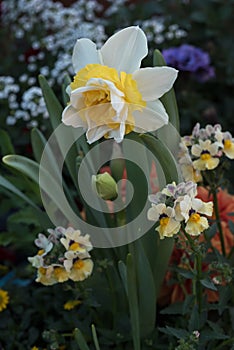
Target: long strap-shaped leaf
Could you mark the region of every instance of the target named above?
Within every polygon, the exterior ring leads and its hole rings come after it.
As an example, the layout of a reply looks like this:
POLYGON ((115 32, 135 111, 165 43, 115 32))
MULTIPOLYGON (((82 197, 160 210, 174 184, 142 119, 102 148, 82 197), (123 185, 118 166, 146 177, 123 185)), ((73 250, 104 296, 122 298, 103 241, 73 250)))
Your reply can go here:
MULTIPOLYGON (((155 241, 155 235, 151 241, 151 236, 157 234, 152 230, 148 232, 146 237, 143 237, 144 246, 146 250, 150 251, 151 260, 151 264, 153 271, 154 278, 156 290, 157 295, 161 284, 166 271, 167 266, 172 252, 174 241, 172 238, 167 238, 166 240, 162 241, 157 237, 155 241), (155 256, 153 255, 152 248, 150 245, 150 240, 152 244, 154 240, 155 256)), ((180 177, 175 159, 174 158, 170 151, 163 142, 151 135, 147 134, 142 134, 140 136, 147 148, 148 147, 158 160, 161 166, 166 179, 166 183, 170 183, 174 181, 177 183, 180 181, 180 177)))
MULTIPOLYGON (((49 165, 50 170, 54 170, 50 172, 54 174, 57 178, 58 177, 60 172, 57 161, 54 156, 49 146, 46 139, 39 129, 35 128, 31 130, 31 140, 33 151, 34 157, 39 164, 44 150, 46 153, 46 155, 44 154, 49 165)), ((77 211, 77 205, 74 200, 65 182, 63 182, 63 185, 66 195, 73 210, 77 211)))
MULTIPOLYGON (((71 209, 68 203, 61 202, 61 188, 57 181, 54 180, 46 170, 41 167, 40 170, 43 175, 43 180, 40 184, 41 189, 46 193, 51 200, 51 203, 55 206, 55 210, 60 209, 62 213, 71 212, 71 209)), ((17 155, 8 155, 3 158, 3 162, 9 166, 19 171, 32 179, 36 183, 39 185, 39 164, 34 161, 23 156, 17 155)), ((71 218, 67 218, 68 221, 71 218)))
MULTIPOLYGON (((134 258, 136 270, 137 277, 139 314, 140 318, 140 330, 141 336, 147 336, 151 332, 152 332, 155 326, 156 312, 156 303, 157 297, 155 287, 154 278, 148 257, 145 252, 142 243, 141 239, 140 239, 133 243, 135 255, 134 258)), ((156 247, 154 247, 154 252, 157 253, 156 247)))
POLYGON ((140 137, 143 141, 146 146, 154 155, 158 160, 163 170, 166 180, 167 183, 172 183, 174 180, 177 184, 180 179, 177 164, 175 159, 170 151, 164 143, 152 135, 148 134, 141 134, 140 137))
MULTIPOLYGON (((40 75, 39 77, 39 81, 43 94, 48 111, 50 117, 50 121, 54 130, 61 124, 61 120, 63 108, 55 95, 53 91, 50 87, 44 76, 40 75)), ((66 138, 60 137, 58 141, 58 145, 61 151, 64 156, 67 167, 76 187, 77 185, 76 167, 75 160, 77 156, 77 153, 75 145, 71 146, 69 153, 65 155, 64 152, 64 142, 66 146, 67 137, 75 140, 73 135, 72 128, 67 127, 66 138), (69 136, 68 133, 69 129, 70 131, 69 136)))
POLYGON ((141 349, 140 334, 140 327, 139 316, 140 318, 138 304, 137 288, 136 290, 137 282, 136 273, 132 255, 128 253, 127 260, 127 281, 128 295, 129 307, 131 324, 132 332, 132 336, 133 340, 134 350, 139 350, 141 349))
MULTIPOLYGON (((164 106, 169 116, 169 120, 174 127, 179 131, 179 126, 180 128, 179 121, 179 117, 176 99, 173 87, 172 89, 163 95, 160 99, 164 106)), ((154 66, 165 66, 166 64, 164 59, 162 55, 159 50, 155 50, 154 53, 153 62, 154 66)))
POLYGON ((79 329, 77 328, 76 328, 73 333, 74 337, 74 338, 80 349, 81 350, 90 350, 90 349, 87 344, 83 335, 79 329))
POLYGON ((15 186, 9 181, 7 179, 0 175, 0 186, 1 186, 9 191, 14 194, 21 198, 21 199, 39 211, 41 211, 41 209, 28 197, 15 186))
POLYGON ((1 129, 0 130, 0 147, 1 153, 2 155, 11 154, 15 153, 13 145, 10 138, 8 134, 5 130, 1 129))

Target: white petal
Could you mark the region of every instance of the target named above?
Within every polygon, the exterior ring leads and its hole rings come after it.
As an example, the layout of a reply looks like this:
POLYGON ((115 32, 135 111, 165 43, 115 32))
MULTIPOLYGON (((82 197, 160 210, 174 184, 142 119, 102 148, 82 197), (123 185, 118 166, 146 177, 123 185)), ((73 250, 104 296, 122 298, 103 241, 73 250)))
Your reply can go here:
POLYGON ((164 125, 168 123, 168 116, 162 103, 158 100, 153 102, 148 102, 146 107, 141 111, 134 111, 133 114, 135 121, 134 131, 144 133, 149 131, 153 131, 158 129, 164 125))
POLYGON ((122 142, 125 134, 125 123, 120 123, 120 127, 117 129, 111 129, 109 132, 109 134, 108 138, 114 138, 114 140, 118 143, 122 142))
POLYGON ((104 65, 115 68, 119 71, 124 71, 127 73, 132 73, 137 70, 138 70, 141 64, 141 60, 146 56, 148 52, 147 43, 147 39, 144 33, 140 28, 136 26, 132 26, 124 29, 118 32, 109 38, 103 46, 100 51, 104 65))
POLYGON ((196 144, 192 146, 191 151, 192 154, 197 157, 200 157, 202 150, 201 146, 197 144, 196 144))
POLYGON ((111 130, 108 126, 104 125, 105 126, 101 126, 95 127, 90 129, 90 127, 86 133, 87 142, 90 144, 98 140, 104 136, 110 130, 111 130))
POLYGON ((133 78, 137 81, 137 85, 140 92, 144 101, 152 101, 157 99, 161 97, 165 93, 171 89, 175 80, 177 77, 178 72, 176 69, 169 67, 156 67, 152 68, 143 68, 133 73, 133 78))
POLYGON ((147 213, 147 216, 148 220, 153 221, 158 221, 159 219, 159 214, 155 206, 153 206, 150 208, 149 209, 147 213))
POLYGON ((96 46, 96 44, 91 41, 92 40, 85 38, 81 38, 83 39, 78 39, 75 45, 73 50, 72 61, 75 73, 77 73, 80 69, 84 68, 87 64, 90 64, 101 63, 99 57, 98 52, 96 46))
POLYGON ((62 114, 62 122, 66 125, 76 127, 81 127, 85 128, 87 127, 87 123, 79 117, 78 111, 71 105, 68 105, 64 110, 62 114))

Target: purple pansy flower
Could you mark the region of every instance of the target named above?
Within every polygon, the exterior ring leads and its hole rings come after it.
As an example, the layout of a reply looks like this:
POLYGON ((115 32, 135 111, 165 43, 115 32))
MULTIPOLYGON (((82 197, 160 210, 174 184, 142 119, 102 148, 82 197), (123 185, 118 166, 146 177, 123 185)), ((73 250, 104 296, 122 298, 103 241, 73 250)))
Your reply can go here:
POLYGON ((164 57, 167 64, 182 71, 191 72, 195 78, 200 82, 204 82, 214 77, 215 73, 214 68, 210 64, 210 59, 209 54, 205 52, 201 49, 191 45, 183 44, 183 45, 163 50, 162 53, 164 57))

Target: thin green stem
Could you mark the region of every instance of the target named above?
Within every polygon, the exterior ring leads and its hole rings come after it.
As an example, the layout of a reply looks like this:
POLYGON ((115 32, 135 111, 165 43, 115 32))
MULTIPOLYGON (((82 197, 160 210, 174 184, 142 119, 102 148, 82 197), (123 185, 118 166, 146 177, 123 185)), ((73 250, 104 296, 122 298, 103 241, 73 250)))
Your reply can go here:
POLYGON ((196 271, 196 279, 192 281, 193 283, 193 293, 195 297, 196 302, 198 306, 198 310, 200 314, 201 313, 202 305, 202 286, 200 280, 201 282, 202 276, 202 257, 200 252, 197 248, 194 242, 194 241, 188 233, 184 230, 184 234, 188 241, 193 252, 194 252, 195 258, 195 263, 194 268, 196 271))
POLYGON ((224 241, 224 237, 222 228, 220 216, 219 212, 219 208, 217 194, 217 190, 212 185, 211 190, 211 192, 213 196, 214 210, 216 220, 219 233, 220 240, 221 244, 222 252, 223 256, 226 256, 225 245, 224 241))
POLYGON ((213 171, 209 171, 208 173, 203 171, 203 175, 207 182, 209 186, 210 192, 213 196, 214 210, 215 217, 217 224, 220 239, 222 252, 223 256, 226 256, 224 237, 221 222, 219 210, 219 206, 218 202, 217 193, 218 189, 221 184, 220 178, 221 180, 223 172, 218 172, 219 176, 217 176, 217 172, 213 171))
POLYGON ((198 252, 195 256, 196 268, 197 272, 196 285, 196 295, 198 307, 199 313, 201 313, 202 299, 202 286, 200 280, 201 282, 202 276, 202 258, 200 253, 198 252))

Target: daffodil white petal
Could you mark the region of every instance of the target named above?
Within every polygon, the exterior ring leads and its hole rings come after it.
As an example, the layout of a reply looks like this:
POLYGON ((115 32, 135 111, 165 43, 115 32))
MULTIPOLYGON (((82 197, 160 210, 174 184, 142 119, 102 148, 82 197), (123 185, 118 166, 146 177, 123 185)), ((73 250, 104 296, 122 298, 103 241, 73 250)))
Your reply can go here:
POLYGON ((124 29, 118 32, 109 38, 100 50, 101 56, 102 56, 103 64, 116 69, 119 71, 124 71, 127 73, 133 73, 134 71, 138 70, 141 64, 141 60, 146 56, 148 52, 147 43, 147 39, 144 33, 140 28, 136 26, 132 26, 124 29))
POLYGON ((62 116, 62 122, 66 125, 70 126, 71 125, 76 128, 77 127, 87 128, 87 123, 83 120, 80 117, 77 110, 72 105, 68 105, 64 110, 62 116))
POLYGON ((152 101, 157 99, 161 97, 161 96, 172 88, 173 84, 177 77, 178 73, 176 69, 168 67, 150 67, 146 68, 143 68, 133 73, 133 78, 137 81, 137 85, 140 92, 144 101, 152 101))
POLYGON ((168 123, 168 115, 162 103, 158 100, 153 102, 148 102, 146 107, 142 111, 134 110, 133 114, 135 121, 134 131, 139 132, 146 132, 156 130, 168 123))
POLYGON ((96 44, 89 39, 85 38, 81 38, 83 39, 78 39, 74 47, 72 58, 72 61, 75 73, 77 73, 80 69, 84 68, 87 64, 90 64, 101 63, 100 60, 97 48, 96 49, 96 44))
POLYGON ((100 139, 101 138, 111 130, 108 126, 104 125, 102 126, 91 128, 89 128, 86 133, 87 142, 90 144, 100 139))

